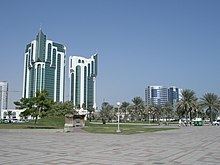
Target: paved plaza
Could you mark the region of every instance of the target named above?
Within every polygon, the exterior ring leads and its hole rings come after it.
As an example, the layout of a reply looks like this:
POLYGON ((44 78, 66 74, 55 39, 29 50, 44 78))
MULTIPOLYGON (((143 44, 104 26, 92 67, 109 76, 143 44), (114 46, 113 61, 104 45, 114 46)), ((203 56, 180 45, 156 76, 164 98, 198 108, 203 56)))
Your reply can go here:
POLYGON ((220 165, 220 127, 216 126, 204 126, 198 127, 192 126, 190 127, 181 127, 180 129, 151 133, 146 133, 131 135, 117 135, 95 134, 79 132, 69 133, 63 133, 62 130, 0 130, 0 164, 15 165, 69 165, 140 165, 149 165, 153 164, 158 165, 164 164, 171 165, 220 165))

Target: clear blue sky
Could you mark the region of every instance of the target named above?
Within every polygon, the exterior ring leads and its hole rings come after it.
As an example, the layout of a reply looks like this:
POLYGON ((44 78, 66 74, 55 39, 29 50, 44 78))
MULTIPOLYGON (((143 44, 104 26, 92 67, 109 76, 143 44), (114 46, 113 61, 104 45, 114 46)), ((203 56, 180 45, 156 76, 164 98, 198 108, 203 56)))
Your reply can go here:
POLYGON ((71 55, 80 55, 88 57, 98 50, 99 56, 99 74, 97 78, 97 100, 99 106, 103 100, 115 105, 117 101, 129 101, 136 96, 141 96, 144 100, 144 91, 146 86, 151 85, 160 85, 169 86, 173 85, 185 89, 193 89, 200 98, 205 92, 212 92, 220 96, 220 77, 219 73, 220 69, 220 0, 62 0, 39 0, 35 1, 25 0, 2 0, 0 7, 0 43, 1 47, 0 56, 0 80, 6 80, 9 84, 9 96, 10 107, 13 107, 12 101, 21 98, 21 92, 12 92, 15 91, 22 91, 23 72, 24 50, 27 43, 34 40, 41 26, 43 31, 49 39, 64 44, 67 48, 67 58, 71 55))

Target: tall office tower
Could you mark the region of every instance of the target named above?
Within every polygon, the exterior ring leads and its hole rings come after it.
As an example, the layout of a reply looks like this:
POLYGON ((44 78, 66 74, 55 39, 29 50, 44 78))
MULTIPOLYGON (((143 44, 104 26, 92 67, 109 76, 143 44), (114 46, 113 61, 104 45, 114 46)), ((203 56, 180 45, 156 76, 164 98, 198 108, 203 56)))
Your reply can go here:
POLYGON ((150 105, 154 104, 164 106, 168 101, 168 89, 166 87, 160 86, 148 86, 145 90, 145 99, 146 105, 150 105))
POLYGON ((1 81, 0 84, 0 110, 5 109, 9 108, 8 107, 8 83, 5 81, 1 81))
POLYGON ((92 57, 88 59, 83 57, 75 56, 70 56, 69 61, 69 69, 70 89, 70 99, 77 108, 87 107, 85 108, 91 107, 96 108, 96 78, 98 69, 97 62, 97 54, 90 56, 92 57))
POLYGON ((176 103, 181 99, 181 95, 182 89, 178 88, 174 86, 173 86, 169 88, 168 91, 168 101, 170 102, 173 107, 175 107, 176 103))
POLYGON ((49 93, 48 97, 52 99, 56 102, 64 102, 65 76, 65 68, 66 48, 64 45, 54 42, 50 40, 47 40, 46 35, 40 30, 36 37, 37 38, 27 45, 25 50, 24 65, 23 89, 23 98, 31 98, 36 96, 36 91, 40 91, 45 90, 49 93))

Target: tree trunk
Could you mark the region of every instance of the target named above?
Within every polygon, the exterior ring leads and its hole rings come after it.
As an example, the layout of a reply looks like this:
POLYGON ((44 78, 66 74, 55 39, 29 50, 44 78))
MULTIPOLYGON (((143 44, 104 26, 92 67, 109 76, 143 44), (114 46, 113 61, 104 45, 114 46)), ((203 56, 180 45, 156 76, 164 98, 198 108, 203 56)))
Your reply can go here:
POLYGON ((90 111, 89 116, 89 120, 91 123, 91 115, 92 113, 90 111))
POLYGON ((36 127, 37 119, 37 115, 35 118, 35 129, 36 127))
POLYGON ((102 119, 102 123, 105 124, 106 124, 106 120, 104 119, 102 119))

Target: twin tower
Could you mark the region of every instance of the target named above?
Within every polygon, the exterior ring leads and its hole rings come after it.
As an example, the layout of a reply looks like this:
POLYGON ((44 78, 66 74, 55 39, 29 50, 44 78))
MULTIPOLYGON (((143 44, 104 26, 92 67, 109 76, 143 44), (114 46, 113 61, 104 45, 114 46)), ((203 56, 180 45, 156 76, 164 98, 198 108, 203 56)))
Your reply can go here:
MULTIPOLYGON (((64 102, 65 92, 66 54, 66 47, 63 45, 52 41, 47 39, 45 34, 40 30, 36 37, 37 38, 27 45, 26 45, 24 61, 23 92, 23 98, 31 98, 36 96, 36 91, 40 91, 45 90, 49 93, 48 97, 52 99, 56 102, 64 102)), ((68 69, 69 75, 69 88, 70 96, 69 100, 78 108, 87 107, 96 108, 96 89, 97 63, 97 54, 93 54, 89 59, 83 57, 77 56, 70 56, 68 69)))

